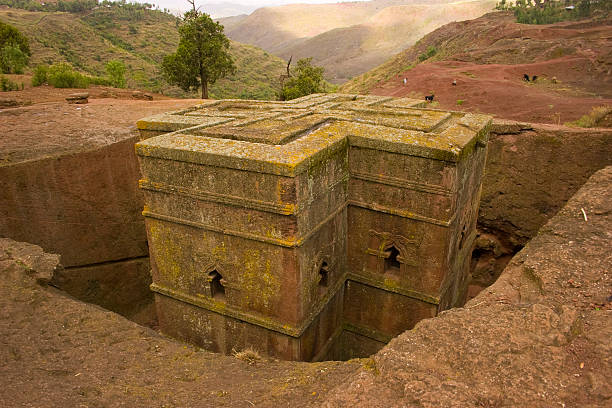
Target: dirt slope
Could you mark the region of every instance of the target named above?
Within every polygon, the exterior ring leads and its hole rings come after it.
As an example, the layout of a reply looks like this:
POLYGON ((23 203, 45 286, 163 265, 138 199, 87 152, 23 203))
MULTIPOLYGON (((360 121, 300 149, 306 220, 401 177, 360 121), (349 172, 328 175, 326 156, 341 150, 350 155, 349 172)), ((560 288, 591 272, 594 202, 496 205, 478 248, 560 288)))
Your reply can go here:
POLYGON ((449 24, 427 35, 415 45, 382 65, 342 86, 341 91, 384 95, 421 97, 433 93, 441 108, 482 112, 494 114, 504 118, 535 122, 560 123, 574 120, 586 113, 594 106, 612 104, 612 20, 559 23, 541 26, 517 24, 509 13, 492 13, 474 20, 449 24), (418 57, 432 46, 438 52, 421 64, 418 57), (538 75, 536 83, 523 81, 523 74, 538 75), (404 86, 403 77, 408 82, 404 86), (451 85, 455 79, 457 86, 451 85))

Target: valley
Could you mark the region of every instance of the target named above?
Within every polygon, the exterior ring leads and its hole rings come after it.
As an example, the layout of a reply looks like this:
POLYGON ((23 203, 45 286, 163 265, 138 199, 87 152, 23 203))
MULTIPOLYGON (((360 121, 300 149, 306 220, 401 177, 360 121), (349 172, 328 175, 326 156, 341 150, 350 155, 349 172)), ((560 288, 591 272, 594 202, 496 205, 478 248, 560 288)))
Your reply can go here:
POLYGON ((449 22, 474 18, 494 9, 495 1, 489 0, 456 1, 444 0, 429 1, 417 0, 372 0, 374 1, 313 5, 301 4, 261 8, 247 16, 235 17, 220 20, 226 27, 227 35, 234 40, 255 45, 286 60, 292 55, 294 60, 312 56, 313 63, 324 67, 326 71, 326 80, 339 84, 380 64, 396 53, 410 46, 427 33, 449 22))

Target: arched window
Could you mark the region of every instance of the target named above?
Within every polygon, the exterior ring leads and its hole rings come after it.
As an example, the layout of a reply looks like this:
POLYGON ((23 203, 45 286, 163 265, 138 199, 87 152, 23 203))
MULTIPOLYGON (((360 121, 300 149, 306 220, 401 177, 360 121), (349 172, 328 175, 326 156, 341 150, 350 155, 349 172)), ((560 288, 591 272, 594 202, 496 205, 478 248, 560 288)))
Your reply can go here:
POLYGON ((211 297, 218 300, 225 300, 225 289, 224 284, 223 286, 224 281, 221 275, 218 271, 214 270, 208 273, 208 278, 210 286, 211 297))
POLYGON ((388 272, 393 273, 398 273, 400 270, 400 263, 398 259, 399 254, 399 250, 394 246, 390 247, 387 252, 389 254, 385 259, 384 268, 386 274, 388 272))
POLYGON ((328 285, 329 266, 328 266, 327 262, 323 262, 319 270, 319 286, 323 287, 327 287, 328 285))

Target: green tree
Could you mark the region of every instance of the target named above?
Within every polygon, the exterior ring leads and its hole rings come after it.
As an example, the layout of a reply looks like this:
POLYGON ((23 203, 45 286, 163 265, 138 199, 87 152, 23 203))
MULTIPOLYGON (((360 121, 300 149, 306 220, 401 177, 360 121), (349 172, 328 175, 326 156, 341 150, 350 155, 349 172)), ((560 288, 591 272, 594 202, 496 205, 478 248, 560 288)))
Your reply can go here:
POLYGON ((312 65, 312 57, 298 60, 294 75, 291 75, 283 84, 279 96, 279 100, 289 100, 315 93, 326 92, 325 82, 323 77, 324 69, 323 67, 315 66, 312 65))
POLYGON ((126 68, 123 62, 116 60, 111 60, 105 65, 106 72, 110 81, 111 85, 117 88, 126 88, 126 80, 125 76, 126 68))
POLYGON ((234 62, 229 52, 230 42, 223 32, 223 26, 213 21, 208 14, 199 12, 195 7, 194 0, 191 0, 192 10, 185 13, 179 27, 180 38, 178 47, 175 53, 165 56, 162 63, 162 70, 167 82, 180 86, 184 91, 196 90, 201 87, 202 99, 208 99, 208 86, 214 83, 219 79, 235 72, 234 62))
POLYGON ((29 42, 27 38, 11 25, 0 22, 0 71, 3 73, 23 73, 23 68, 27 65, 30 54, 29 42))

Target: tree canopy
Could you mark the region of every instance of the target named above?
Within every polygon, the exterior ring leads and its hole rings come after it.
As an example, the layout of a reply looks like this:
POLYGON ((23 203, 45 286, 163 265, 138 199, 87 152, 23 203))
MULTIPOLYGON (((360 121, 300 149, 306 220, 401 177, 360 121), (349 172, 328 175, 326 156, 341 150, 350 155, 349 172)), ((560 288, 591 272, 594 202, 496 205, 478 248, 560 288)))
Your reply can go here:
POLYGON ((572 2, 557 0, 517 0, 513 2, 502 0, 495 5, 497 10, 509 10, 513 11, 518 23, 529 24, 548 24, 570 20, 576 20, 591 17, 598 15, 605 18, 612 9, 612 1, 608 0, 576 0, 572 2))
POLYGON ((323 77, 324 69, 323 67, 315 66, 312 65, 312 58, 305 58, 297 61, 297 66, 295 70, 295 74, 291 75, 282 85, 279 95, 279 100, 289 100, 315 93, 324 92, 326 91, 325 82, 323 77))
POLYGON ((105 66, 106 71, 110 82, 112 86, 119 88, 126 88, 126 81, 125 76, 126 68, 124 63, 118 60, 110 60, 105 66))
POLYGON ((30 54, 30 51, 28 38, 23 35, 20 31, 11 25, 0 22, 0 71, 3 73, 23 73, 23 68, 27 65, 30 54))
POLYGON ((178 86, 186 91, 196 90, 201 86, 203 99, 208 99, 208 85, 215 83, 219 79, 235 72, 234 62, 229 52, 230 42, 223 32, 223 26, 212 20, 208 14, 199 12, 194 8, 185 13, 179 26, 179 32, 180 38, 178 47, 175 53, 165 56, 162 63, 162 70, 167 81, 178 86))

